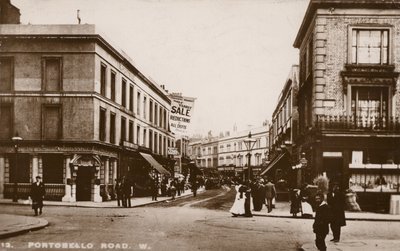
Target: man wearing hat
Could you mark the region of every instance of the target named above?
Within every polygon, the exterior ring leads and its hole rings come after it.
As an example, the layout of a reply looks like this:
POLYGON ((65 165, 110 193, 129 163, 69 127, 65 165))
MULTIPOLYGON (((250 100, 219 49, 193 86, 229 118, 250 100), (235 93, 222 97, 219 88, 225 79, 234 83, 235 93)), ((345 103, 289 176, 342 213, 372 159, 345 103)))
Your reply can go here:
POLYGON ((32 208, 34 211, 36 217, 38 214, 38 208, 39 210, 39 214, 42 214, 43 202, 44 197, 45 193, 45 188, 43 182, 41 182, 41 178, 40 176, 36 176, 36 182, 32 183, 31 190, 32 208))

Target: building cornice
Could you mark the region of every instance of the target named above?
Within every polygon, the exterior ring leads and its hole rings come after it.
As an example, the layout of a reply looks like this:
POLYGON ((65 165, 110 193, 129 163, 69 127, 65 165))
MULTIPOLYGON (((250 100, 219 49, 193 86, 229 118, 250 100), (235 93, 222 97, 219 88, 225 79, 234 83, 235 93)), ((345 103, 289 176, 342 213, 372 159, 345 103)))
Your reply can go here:
POLYGON ((302 42, 313 19, 316 14, 316 11, 321 8, 334 10, 334 8, 360 9, 400 9, 400 0, 310 0, 309 4, 298 32, 293 45, 296 48, 300 48, 302 42))

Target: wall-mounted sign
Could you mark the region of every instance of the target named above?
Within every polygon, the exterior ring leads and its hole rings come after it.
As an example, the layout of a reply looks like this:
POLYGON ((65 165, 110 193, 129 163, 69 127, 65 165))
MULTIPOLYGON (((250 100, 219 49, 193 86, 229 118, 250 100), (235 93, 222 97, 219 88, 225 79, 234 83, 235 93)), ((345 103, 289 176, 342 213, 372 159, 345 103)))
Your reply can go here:
POLYGON ((169 118, 170 126, 171 131, 177 135, 187 135, 193 112, 195 98, 186 97, 174 95, 170 95, 171 103, 171 110, 169 118))

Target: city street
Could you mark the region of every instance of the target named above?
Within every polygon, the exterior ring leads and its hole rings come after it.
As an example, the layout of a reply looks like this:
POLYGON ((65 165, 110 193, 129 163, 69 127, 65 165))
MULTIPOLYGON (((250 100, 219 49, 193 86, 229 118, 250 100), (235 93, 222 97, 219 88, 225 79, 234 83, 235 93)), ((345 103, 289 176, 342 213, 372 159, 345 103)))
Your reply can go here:
MULTIPOLYGON (((52 245, 68 243, 70 248, 91 249, 96 250, 100 249, 163 250, 296 250, 305 243, 313 242, 314 237, 311 228, 313 221, 308 219, 277 218, 257 216, 250 218, 233 218, 228 211, 235 193, 227 188, 213 190, 207 190, 196 197, 191 197, 170 202, 161 202, 155 205, 128 209, 124 208, 98 209, 89 208, 46 206, 42 217, 49 221, 50 225, 44 229, 5 239, 0 242, 12 244, 13 250, 22 250, 35 248, 54 249, 44 245, 52 245)), ((382 240, 395 240, 400 238, 400 222, 384 222, 348 221, 347 226, 342 229, 342 241, 379 239, 382 240)), ((23 215, 31 216, 32 212, 28 206, 20 206, 2 205, 0 213, 23 215)), ((264 208, 260 214, 267 214, 264 208)))

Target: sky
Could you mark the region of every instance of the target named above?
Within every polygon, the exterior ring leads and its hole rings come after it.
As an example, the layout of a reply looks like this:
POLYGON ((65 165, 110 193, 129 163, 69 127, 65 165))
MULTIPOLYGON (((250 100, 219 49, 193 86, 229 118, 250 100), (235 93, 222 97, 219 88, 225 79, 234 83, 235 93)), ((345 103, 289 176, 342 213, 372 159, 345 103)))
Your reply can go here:
POLYGON ((298 50, 292 47, 308 4, 308 0, 33 0, 12 0, 13 4, 21 10, 21 24, 78 24, 76 13, 79 8, 82 23, 95 24, 112 44, 126 52, 144 74, 151 77, 158 85, 165 85, 169 92, 179 92, 185 96, 196 97, 190 133, 206 135, 211 129, 213 135, 217 135, 221 132, 232 130, 235 124, 239 130, 244 130, 250 126, 261 126, 264 120, 270 121, 280 93, 287 78, 292 64, 298 64, 298 50))

